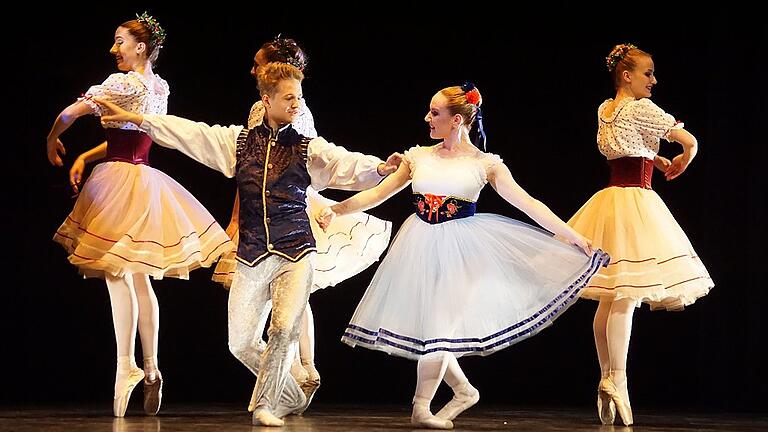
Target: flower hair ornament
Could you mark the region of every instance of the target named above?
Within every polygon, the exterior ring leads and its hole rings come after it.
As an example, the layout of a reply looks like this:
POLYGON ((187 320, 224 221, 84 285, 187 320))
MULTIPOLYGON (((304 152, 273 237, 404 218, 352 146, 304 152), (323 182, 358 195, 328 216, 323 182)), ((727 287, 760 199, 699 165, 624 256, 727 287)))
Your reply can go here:
POLYGON ((164 29, 160 26, 157 20, 145 11, 140 15, 136 13, 137 21, 143 25, 149 30, 151 34, 151 39, 153 43, 154 41, 156 47, 162 48, 164 42, 166 37, 166 33, 164 29))
POLYGON ((483 151, 486 151, 486 135, 484 131, 482 111, 480 107, 481 100, 481 96, 479 91, 473 83, 469 82, 466 82, 461 85, 461 89, 464 93, 468 103, 476 107, 476 114, 475 118, 477 126, 475 137, 472 140, 474 145, 479 148, 481 143, 482 145, 483 151))
POLYGON ((614 48, 611 52, 606 58, 606 65, 609 72, 613 72, 615 69, 617 64, 627 55, 630 50, 638 48, 632 44, 622 44, 614 48))
POLYGON ((462 92, 463 90, 467 99, 467 102, 478 107, 479 109, 480 100, 481 102, 481 97, 479 91, 472 82, 466 82, 461 86, 462 92))
POLYGON ((306 59, 295 56, 296 52, 301 51, 296 42, 292 39, 281 38, 281 34, 278 34, 271 43, 275 49, 277 56, 282 59, 286 63, 291 65, 303 71, 306 66, 306 59))

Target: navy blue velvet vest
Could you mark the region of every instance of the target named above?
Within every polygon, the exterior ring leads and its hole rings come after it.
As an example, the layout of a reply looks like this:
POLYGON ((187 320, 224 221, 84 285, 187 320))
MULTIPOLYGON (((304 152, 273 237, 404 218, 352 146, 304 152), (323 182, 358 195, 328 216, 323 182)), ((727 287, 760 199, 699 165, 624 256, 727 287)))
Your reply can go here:
POLYGON ((237 152, 236 177, 240 200, 238 260, 251 266, 270 254, 276 254, 295 261, 316 248, 306 208, 306 189, 312 182, 306 165, 308 144, 311 139, 300 135, 290 124, 274 132, 266 123, 249 130, 244 130, 238 139, 237 152))

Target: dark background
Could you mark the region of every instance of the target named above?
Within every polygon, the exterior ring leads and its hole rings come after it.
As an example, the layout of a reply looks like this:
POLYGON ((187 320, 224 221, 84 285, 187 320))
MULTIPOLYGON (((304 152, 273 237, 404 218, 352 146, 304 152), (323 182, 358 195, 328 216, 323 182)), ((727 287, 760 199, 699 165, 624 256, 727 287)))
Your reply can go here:
MULTIPOLYGON (((766 412, 766 326, 765 242, 766 194, 761 184, 765 161, 765 26, 753 12, 706 11, 702 18, 688 19, 649 6, 597 16, 584 9, 513 16, 429 2, 423 16, 395 6, 366 5, 366 10, 305 10, 292 3, 282 11, 275 6, 246 8, 211 5, 197 9, 146 7, 169 33, 155 71, 171 84, 169 113, 213 124, 244 124, 257 92, 249 71, 256 48, 279 33, 297 39, 311 58, 303 88, 320 134, 336 144, 382 157, 418 144, 431 144, 423 118, 432 95, 441 88, 471 79, 481 90, 490 151, 501 155, 520 184, 566 220, 607 180, 607 168, 595 145, 597 105, 614 94, 603 60, 615 43, 631 42, 654 55, 658 81, 652 100, 681 120, 699 140, 700 153, 683 177, 668 184, 658 175, 654 186, 688 235, 716 283, 715 290, 682 313, 651 312, 645 307, 637 312, 628 365, 634 407, 766 412)), ((22 54, 7 57, 9 94, 11 136, 6 188, 10 261, 2 294, 2 406, 48 403, 110 403, 116 353, 108 297, 102 280, 83 280, 51 237, 72 206, 65 169, 50 167, 45 157, 45 137, 56 115, 86 89, 116 70, 109 51, 115 27, 146 5, 103 5, 72 10, 30 10, 14 21, 9 43, 22 54)), ((161 307, 160 360, 167 402, 211 403, 248 401, 254 378, 227 352, 226 291, 210 280, 212 269, 200 269, 187 281, 168 279, 154 283, 161 307)), ((596 303, 581 300, 551 328, 535 338, 485 358, 462 358, 466 373, 489 404, 569 406, 593 406, 599 374, 590 326, 596 303)), ((339 338, 375 270, 375 266, 358 276, 312 296, 317 338, 316 363, 324 378, 316 402, 409 404, 415 381, 415 362, 341 344, 339 338)), ((226 226, 233 201, 235 182, 173 151, 154 147, 152 164, 184 185, 226 226)), ((102 141, 103 133, 95 117, 84 117, 61 137, 68 149, 67 168, 78 154, 102 141)), ((411 210, 405 191, 371 212, 399 226, 411 210)), ((487 188, 478 210, 529 220, 487 188)), ((675 155, 680 146, 663 142, 662 155, 675 155)))

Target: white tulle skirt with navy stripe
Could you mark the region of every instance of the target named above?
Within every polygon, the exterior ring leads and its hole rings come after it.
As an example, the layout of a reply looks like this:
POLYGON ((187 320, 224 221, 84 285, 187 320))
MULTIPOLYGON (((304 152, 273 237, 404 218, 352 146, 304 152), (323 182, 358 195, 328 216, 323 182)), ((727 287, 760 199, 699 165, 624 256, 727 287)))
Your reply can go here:
POLYGON ((413 215, 404 222, 359 304, 342 338, 349 345, 384 351, 390 354, 415 359, 430 352, 447 351, 457 355, 488 355, 528 338, 547 327, 576 300, 593 275, 611 259, 601 250, 588 257, 578 249, 555 239, 550 233, 518 221, 494 214, 477 214, 470 217, 432 225, 413 215))

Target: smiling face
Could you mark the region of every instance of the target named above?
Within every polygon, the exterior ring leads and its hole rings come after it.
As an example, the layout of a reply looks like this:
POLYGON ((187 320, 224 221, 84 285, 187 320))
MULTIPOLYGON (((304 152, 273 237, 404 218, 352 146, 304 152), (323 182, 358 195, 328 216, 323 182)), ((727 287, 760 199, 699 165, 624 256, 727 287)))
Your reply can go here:
POLYGON ((117 67, 119 70, 125 72, 134 70, 137 65, 145 59, 143 55, 146 50, 146 44, 139 42, 131 34, 127 28, 121 26, 117 28, 114 37, 114 43, 109 52, 116 57, 117 67))
POLYGON ((298 68, 288 64, 277 62, 271 62, 257 68, 257 84, 261 95, 261 99, 266 111, 266 120, 273 126, 281 126, 292 122, 299 113, 303 96, 302 86, 303 74, 298 68))
POLYGON ((654 74, 654 64, 652 58, 648 56, 642 56, 636 59, 636 66, 631 70, 624 71, 622 75, 623 82, 628 86, 631 93, 635 98, 647 98, 651 96, 652 87, 658 83, 654 74))
POLYGON ((292 123, 300 111, 301 103, 303 96, 301 83, 298 79, 290 78, 282 80, 278 83, 274 94, 265 94, 262 100, 266 109, 267 117, 279 125, 292 123))

